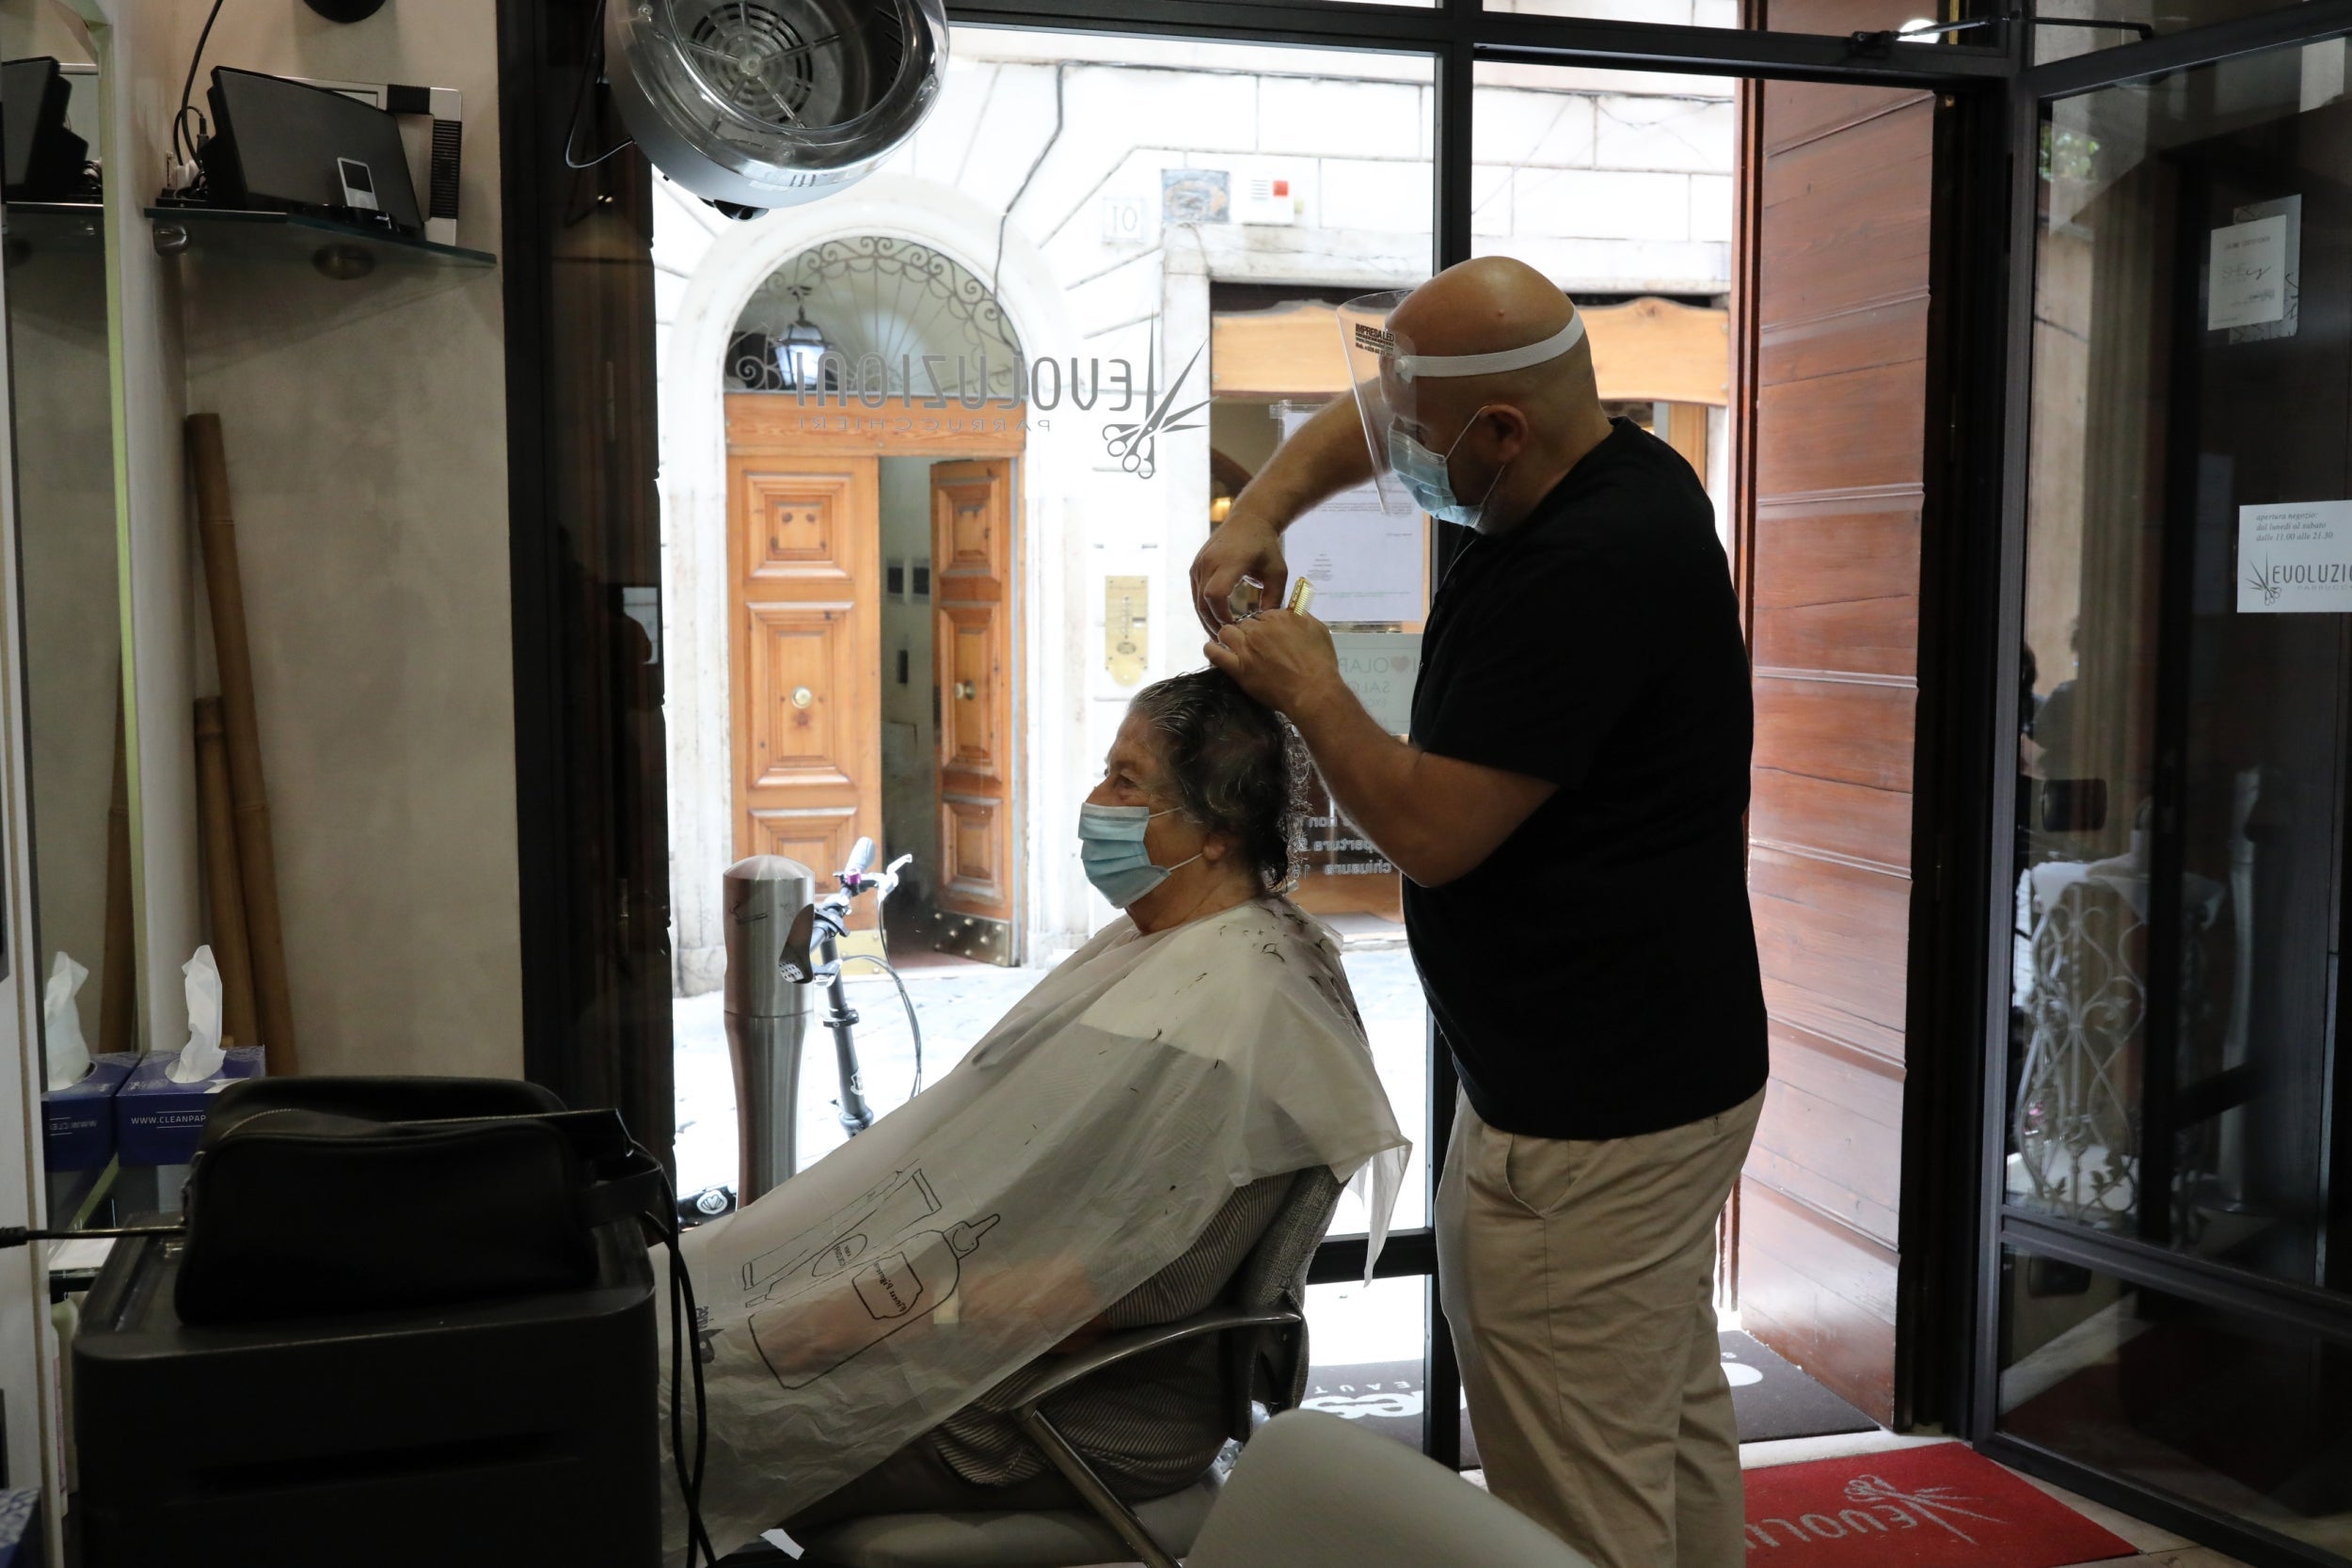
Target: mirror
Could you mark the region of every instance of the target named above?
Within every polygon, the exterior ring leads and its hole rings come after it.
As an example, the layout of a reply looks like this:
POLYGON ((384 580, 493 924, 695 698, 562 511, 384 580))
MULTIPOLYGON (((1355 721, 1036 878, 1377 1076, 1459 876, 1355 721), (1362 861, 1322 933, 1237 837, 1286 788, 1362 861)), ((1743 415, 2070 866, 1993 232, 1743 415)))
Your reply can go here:
MULTIPOLYGON (((100 64, 89 33, 60 0, 0 0, 0 137, 6 151, 4 258, 13 431, 31 825, 35 974, 23 976, 41 999, 43 1078, 51 1092, 97 1089, 110 1069, 103 1057, 139 1050, 122 697, 122 628, 105 230, 99 199, 100 64)), ((76 1144, 53 1115, 46 1156, 52 1225, 103 1223, 112 1198, 112 1148, 76 1144)))

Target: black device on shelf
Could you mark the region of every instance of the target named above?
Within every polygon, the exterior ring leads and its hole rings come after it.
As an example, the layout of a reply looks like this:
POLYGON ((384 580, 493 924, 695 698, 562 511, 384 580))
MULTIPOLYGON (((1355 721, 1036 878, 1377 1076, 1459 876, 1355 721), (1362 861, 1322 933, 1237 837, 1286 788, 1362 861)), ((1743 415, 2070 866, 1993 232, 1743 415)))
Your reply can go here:
POLYGON ((420 235, 423 226, 398 122, 392 114, 338 91, 279 77, 226 67, 215 69, 209 95, 215 134, 199 152, 210 201, 216 206, 279 211, 321 216, 405 236, 420 235), (373 187, 373 210, 355 206, 346 192, 354 165, 362 170, 373 187))
POLYGON ((67 128, 66 119, 72 88, 55 57, 40 56, 0 63, 0 100, 10 106, 5 119, 5 175, 0 177, 0 196, 10 201, 53 201, 72 199, 84 194, 87 149, 86 141, 67 128))

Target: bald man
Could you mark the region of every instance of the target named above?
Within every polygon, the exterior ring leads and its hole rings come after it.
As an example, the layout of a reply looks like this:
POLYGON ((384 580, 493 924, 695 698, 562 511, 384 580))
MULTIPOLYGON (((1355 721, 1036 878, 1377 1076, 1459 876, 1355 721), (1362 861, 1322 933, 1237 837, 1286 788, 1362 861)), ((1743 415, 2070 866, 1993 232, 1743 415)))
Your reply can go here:
POLYGON ((1700 480, 1670 446, 1600 408, 1581 319, 1559 290, 1520 262, 1490 258, 1448 269, 1357 336, 1378 354, 1378 384, 1313 416, 1243 491, 1193 564, 1211 660, 1295 722, 1340 809, 1402 870, 1408 942, 1463 1085, 1437 1208, 1439 1281, 1489 1486, 1604 1568, 1730 1568, 1745 1560, 1738 1442, 1711 1309, 1715 1225, 1751 1143, 1767 1070, 1764 1010, 1743 866, 1752 718, 1746 654, 1726 562, 1700 480), (1474 529, 1438 586, 1429 614, 1407 743, 1386 734, 1340 679, 1329 633, 1313 618, 1278 610, 1229 625, 1220 611, 1239 577, 1254 574, 1281 603, 1283 526, 1322 499, 1370 478, 1375 450, 1426 513, 1474 529))

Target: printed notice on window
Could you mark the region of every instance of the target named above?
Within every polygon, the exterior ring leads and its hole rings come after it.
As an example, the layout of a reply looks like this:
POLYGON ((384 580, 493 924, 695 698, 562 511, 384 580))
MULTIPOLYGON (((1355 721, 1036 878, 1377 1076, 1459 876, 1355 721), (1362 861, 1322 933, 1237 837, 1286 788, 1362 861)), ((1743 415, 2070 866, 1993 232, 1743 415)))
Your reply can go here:
POLYGON ((2246 327, 2283 321, 2286 313, 2288 216, 2280 214, 2236 223, 2212 230, 2207 309, 2209 331, 2246 327))
POLYGON ((2240 507, 2237 609, 2242 613, 2352 613, 2352 499, 2247 506, 2240 507))
MULTIPOLYGON (((1284 553, 1292 573, 1315 582, 1312 614, 1327 623, 1396 623, 1419 621, 1423 616, 1427 544, 1420 513, 1386 514, 1375 485, 1367 483, 1336 495, 1304 513, 1285 530, 1284 553)), ((1285 440, 1316 410, 1311 406, 1285 405, 1280 412, 1285 440)))

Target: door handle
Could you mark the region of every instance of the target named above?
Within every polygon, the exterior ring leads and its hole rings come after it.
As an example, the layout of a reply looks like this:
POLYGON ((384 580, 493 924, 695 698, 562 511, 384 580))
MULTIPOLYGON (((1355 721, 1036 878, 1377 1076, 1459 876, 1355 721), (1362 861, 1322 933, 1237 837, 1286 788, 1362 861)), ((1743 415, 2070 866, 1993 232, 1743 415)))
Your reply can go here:
POLYGON ((812 704, 815 698, 811 689, 805 686, 801 686, 794 689, 790 695, 790 702, 797 709, 807 709, 812 704))
POLYGON ((974 700, 977 693, 977 684, 969 679, 956 682, 956 693, 959 700, 967 701, 974 700))

